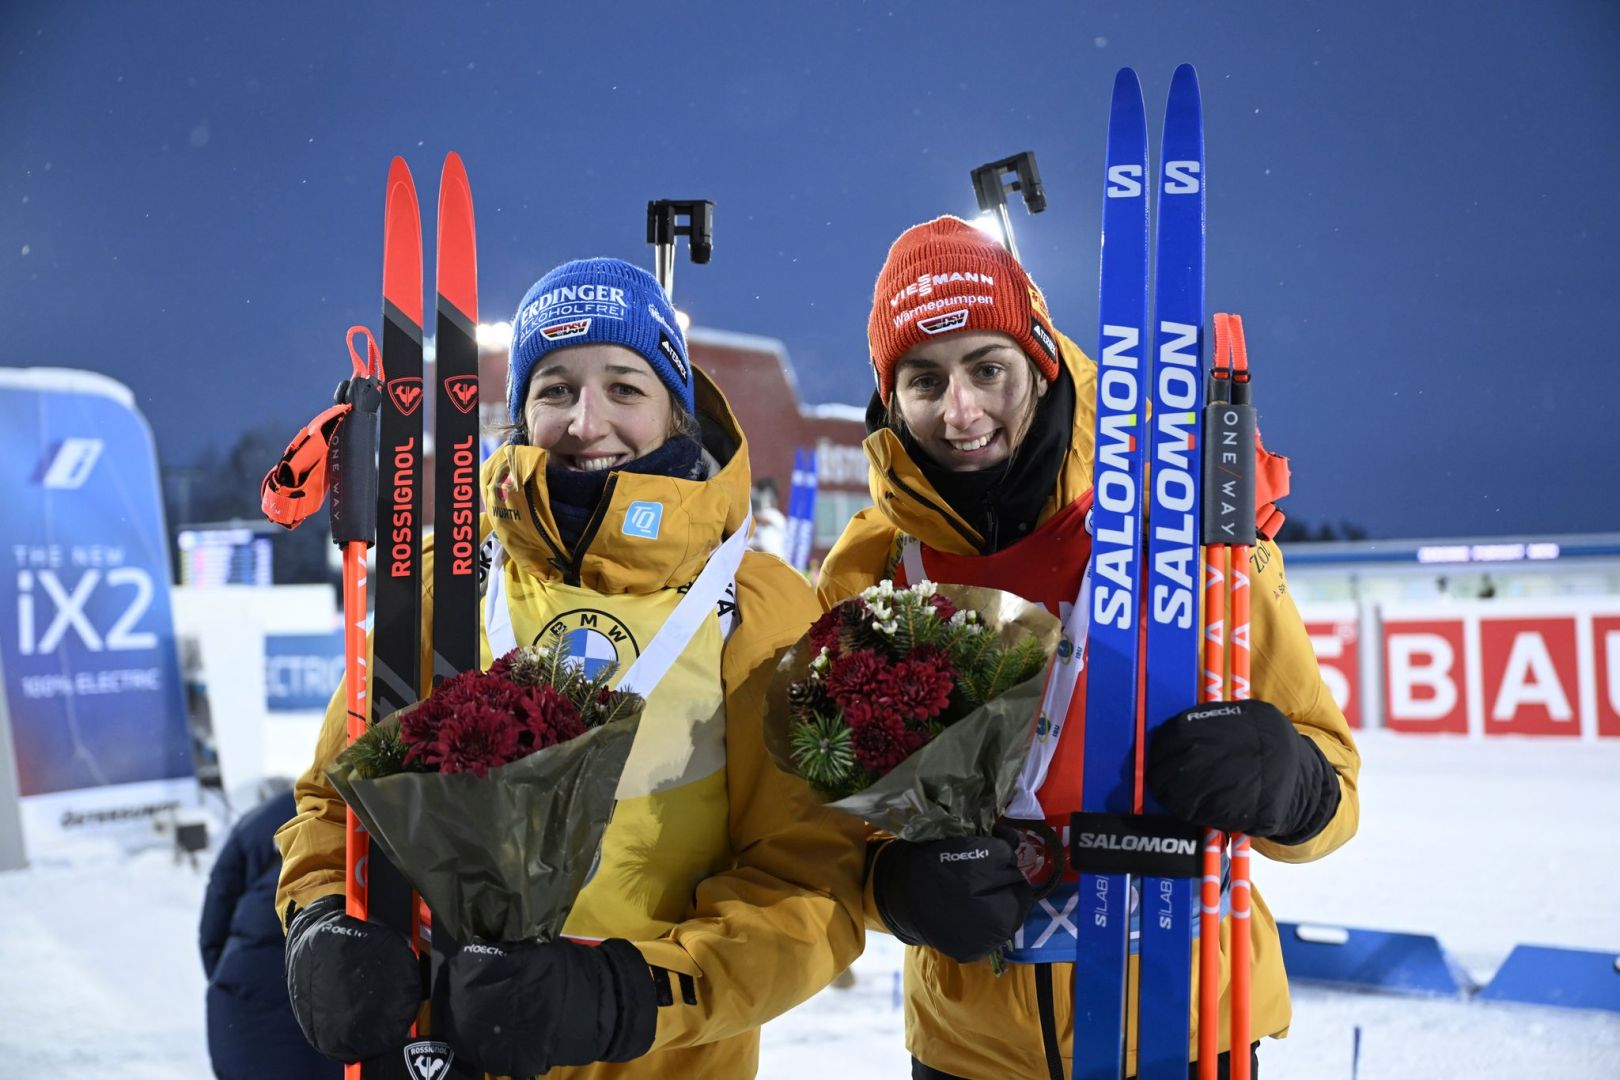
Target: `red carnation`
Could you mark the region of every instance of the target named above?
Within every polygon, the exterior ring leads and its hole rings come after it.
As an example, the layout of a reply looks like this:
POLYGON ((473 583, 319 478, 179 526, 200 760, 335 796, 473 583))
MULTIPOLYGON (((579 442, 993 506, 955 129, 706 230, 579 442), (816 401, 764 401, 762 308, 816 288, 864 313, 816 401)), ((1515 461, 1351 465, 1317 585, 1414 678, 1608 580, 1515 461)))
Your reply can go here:
POLYGON ((836 608, 825 613, 812 624, 808 633, 811 644, 816 653, 825 648, 834 654, 838 652, 839 609, 836 608))
POLYGON ((847 709, 851 701, 875 699, 882 686, 882 677, 890 665, 886 658, 871 650, 856 650, 844 655, 831 665, 825 679, 828 694, 842 707, 847 709))
POLYGON ((553 686, 542 684, 528 688, 526 693, 519 695, 515 703, 515 711, 519 718, 517 722, 529 737, 529 749, 541 749, 576 737, 586 731, 579 712, 574 704, 553 686))
POLYGON ((941 620, 948 620, 956 614, 959 608, 947 597, 936 592, 929 600, 941 620))
POLYGON ((519 748, 519 729, 509 714, 481 704, 465 707, 445 719, 440 728, 437 740, 423 758, 426 763, 437 765, 442 774, 469 772, 482 779, 487 776, 489 769, 506 763, 517 756, 519 748))
POLYGON ((860 766, 870 772, 880 776, 892 770, 926 742, 926 735, 907 728, 901 718, 891 712, 879 712, 867 710, 863 722, 856 723, 847 707, 844 714, 851 727, 851 747, 860 766))
POLYGON ((948 658, 926 657, 901 661, 892 670, 893 699, 895 710, 907 719, 915 721, 928 721, 939 715, 947 707, 954 684, 948 658))

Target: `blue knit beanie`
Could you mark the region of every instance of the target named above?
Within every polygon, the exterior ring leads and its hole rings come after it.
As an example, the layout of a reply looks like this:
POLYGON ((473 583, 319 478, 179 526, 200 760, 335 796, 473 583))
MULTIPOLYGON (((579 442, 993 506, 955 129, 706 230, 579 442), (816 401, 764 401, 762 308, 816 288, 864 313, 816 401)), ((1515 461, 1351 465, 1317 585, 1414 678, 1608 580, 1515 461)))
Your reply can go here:
POLYGON ((643 357, 687 412, 695 412, 693 380, 685 341, 667 293, 652 274, 628 262, 610 257, 570 261, 550 271, 529 289, 515 313, 508 377, 509 413, 513 424, 521 424, 529 380, 540 358, 552 351, 574 345, 606 343, 627 347, 643 357))

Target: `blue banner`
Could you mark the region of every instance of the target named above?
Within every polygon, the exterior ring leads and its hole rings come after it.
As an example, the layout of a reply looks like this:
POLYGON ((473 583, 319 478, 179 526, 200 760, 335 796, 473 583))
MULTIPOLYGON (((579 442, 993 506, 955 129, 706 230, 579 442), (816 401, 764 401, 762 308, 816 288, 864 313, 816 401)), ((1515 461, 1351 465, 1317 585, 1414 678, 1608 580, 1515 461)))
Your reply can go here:
POLYGON ((270 712, 324 710, 344 676, 344 638, 342 628, 327 633, 307 634, 266 634, 265 639, 265 669, 266 707, 270 712))
POLYGON ((815 529, 815 508, 818 485, 816 450, 796 448, 791 491, 788 506, 788 522, 785 560, 797 569, 804 570, 808 569, 814 545, 815 529))
POLYGON ((127 388, 91 373, 40 369, 0 369, 0 495, 7 510, 0 518, 0 556, 10 564, 0 578, 0 662, 22 797, 190 777, 194 774, 171 616, 169 562, 152 437, 127 388))

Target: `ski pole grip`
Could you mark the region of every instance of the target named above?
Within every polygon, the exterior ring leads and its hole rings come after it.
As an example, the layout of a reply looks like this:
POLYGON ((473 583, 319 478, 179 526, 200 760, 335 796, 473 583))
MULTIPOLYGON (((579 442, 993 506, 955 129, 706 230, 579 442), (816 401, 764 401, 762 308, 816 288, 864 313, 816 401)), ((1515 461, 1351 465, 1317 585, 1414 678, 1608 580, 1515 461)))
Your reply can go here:
POLYGON ((370 547, 374 542, 376 533, 378 428, 382 391, 379 379, 369 376, 356 376, 340 387, 338 397, 352 405, 351 411, 333 438, 328 460, 331 507, 331 529, 333 541, 340 546, 360 540, 370 547))
POLYGON ((1253 545, 1256 541, 1256 484, 1255 467, 1256 420, 1253 407, 1246 404, 1216 401, 1205 409, 1203 489, 1204 522, 1202 542, 1206 544, 1253 545))

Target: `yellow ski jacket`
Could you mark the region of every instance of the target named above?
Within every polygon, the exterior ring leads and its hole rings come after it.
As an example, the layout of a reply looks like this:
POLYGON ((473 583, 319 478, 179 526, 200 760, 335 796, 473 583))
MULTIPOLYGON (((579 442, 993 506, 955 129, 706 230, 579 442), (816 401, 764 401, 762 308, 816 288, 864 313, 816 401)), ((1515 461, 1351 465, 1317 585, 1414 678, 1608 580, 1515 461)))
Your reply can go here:
MULTIPOLYGON (((821 990, 861 952, 864 826, 819 807, 804 784, 774 767, 760 735, 764 696, 777 652, 796 641, 820 611, 804 578, 775 557, 748 551, 737 573, 732 632, 724 637, 713 613, 649 700, 625 774, 637 768, 637 758, 679 762, 677 772, 644 767, 636 783, 621 781, 618 806, 604 838, 600 865, 564 927, 571 936, 628 938, 652 965, 684 977, 672 1004, 660 1008, 655 1040, 649 1053, 633 1062, 551 1070, 549 1080, 673 1077, 742 1078, 756 1075, 759 1026, 821 990)), ((720 390, 699 372, 697 409, 722 435, 706 443, 723 465, 704 482, 620 472, 612 482, 602 528, 587 533, 577 560, 557 559, 562 546, 546 494, 546 452, 532 447, 502 447, 483 468, 484 532, 494 531, 509 558, 505 581, 516 639, 529 643, 587 603, 628 626, 657 624, 723 539, 745 524, 751 490, 746 443, 720 390), (633 502, 656 502, 664 507, 657 540, 617 527, 633 502)), ((341 687, 327 711, 312 767, 296 783, 298 814, 276 834, 284 860, 276 901, 281 917, 321 896, 343 892, 345 807, 323 773, 346 742, 341 687)), ((431 625, 431 587, 423 595, 423 639, 431 625)), ((424 558, 423 582, 432 581, 430 558, 424 558)))
MULTIPOLYGON (((998 978, 986 960, 963 966, 928 948, 908 948, 905 965, 905 1013, 908 1050, 925 1065, 959 1077, 1044 1080, 1049 1075, 1043 1051, 1033 965, 1014 964, 998 978)), ((1279 549, 1269 540, 1251 549, 1253 695, 1277 705, 1321 750, 1340 776, 1342 798, 1336 816, 1318 836, 1291 848, 1255 838, 1253 849, 1279 862, 1305 862, 1319 858, 1345 843, 1357 829, 1359 756, 1345 720, 1320 677, 1309 639, 1289 592, 1279 549)), ((896 433, 884 428, 865 439, 873 506, 858 512, 824 562, 817 588, 823 606, 828 608, 880 580, 893 577, 905 535, 946 554, 978 555, 976 530, 948 507, 907 453, 896 433)), ((1052 493, 1038 520, 1043 522, 1091 490, 1097 366, 1070 340, 1059 334, 1063 359, 1077 390, 1072 435, 1052 493)), ((1275 922, 1257 891, 1253 892, 1251 1030, 1254 1037, 1284 1035, 1290 1021, 1290 1004, 1275 922)), ((1072 964, 1053 965, 1056 1028, 1067 1071, 1072 1040, 1072 964)), ((1226 958, 1231 921, 1222 921, 1222 997, 1221 1050, 1227 1050, 1226 958)), ((868 888, 865 898, 868 928, 884 930, 868 888)), ((1196 996, 1188 1061, 1196 1057, 1196 996)), ((1135 1075, 1135 1040, 1127 1046, 1127 1070, 1135 1075)), ((1134 996, 1135 957, 1129 975, 1134 996)))

